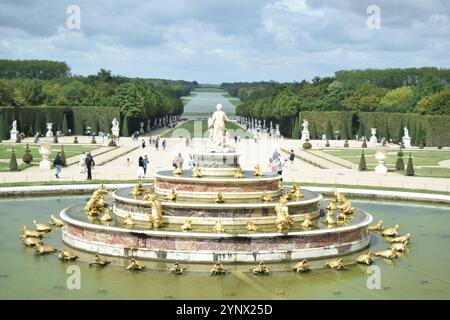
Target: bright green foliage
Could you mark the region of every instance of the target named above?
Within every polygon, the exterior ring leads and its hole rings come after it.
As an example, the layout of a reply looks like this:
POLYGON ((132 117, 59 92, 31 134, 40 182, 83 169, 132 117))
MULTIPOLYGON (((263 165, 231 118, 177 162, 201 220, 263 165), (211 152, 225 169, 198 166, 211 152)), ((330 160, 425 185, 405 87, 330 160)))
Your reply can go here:
POLYGON ((381 99, 377 111, 386 112, 407 112, 409 109, 411 104, 411 100, 413 93, 413 89, 409 85, 405 87, 400 87, 390 91, 384 96, 381 99))
POLYGON ((417 103, 416 108, 417 111, 423 114, 442 115, 450 115, 450 88, 447 88, 446 90, 424 97, 417 103))

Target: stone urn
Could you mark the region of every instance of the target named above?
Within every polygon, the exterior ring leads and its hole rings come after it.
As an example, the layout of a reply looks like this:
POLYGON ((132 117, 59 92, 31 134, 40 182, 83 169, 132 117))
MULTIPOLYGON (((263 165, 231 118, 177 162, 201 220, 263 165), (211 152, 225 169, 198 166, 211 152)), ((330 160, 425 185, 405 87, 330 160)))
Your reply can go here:
POLYGON ((46 137, 53 137, 52 127, 52 123, 46 123, 47 129, 48 131, 46 133, 46 137))
POLYGON ((51 154, 51 149, 52 145, 51 142, 46 141, 44 142, 40 142, 39 145, 40 145, 39 150, 38 150, 42 158, 41 162, 40 162, 39 166, 41 170, 50 170, 51 168, 51 164, 49 160, 49 158, 51 154))
POLYGON ((375 154, 375 159, 377 160, 378 164, 375 168, 375 171, 376 173, 386 175, 388 170, 387 169, 386 165, 385 167, 385 162, 387 157, 385 148, 377 148, 377 150, 375 154))

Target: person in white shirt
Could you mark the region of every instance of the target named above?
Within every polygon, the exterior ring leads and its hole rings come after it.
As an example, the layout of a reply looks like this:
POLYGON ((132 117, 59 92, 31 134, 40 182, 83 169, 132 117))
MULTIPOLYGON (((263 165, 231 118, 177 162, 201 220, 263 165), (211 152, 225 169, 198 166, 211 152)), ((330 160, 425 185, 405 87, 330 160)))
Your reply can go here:
POLYGON ((83 174, 86 173, 86 155, 84 151, 80 156, 79 164, 81 168, 80 174, 81 173, 83 174))

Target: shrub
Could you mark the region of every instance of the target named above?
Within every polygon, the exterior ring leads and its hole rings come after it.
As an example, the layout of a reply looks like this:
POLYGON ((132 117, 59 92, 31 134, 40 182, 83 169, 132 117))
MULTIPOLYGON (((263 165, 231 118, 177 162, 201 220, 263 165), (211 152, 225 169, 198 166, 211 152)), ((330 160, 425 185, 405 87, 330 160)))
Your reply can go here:
POLYGON ((67 166, 66 158, 64 150, 64 146, 62 144, 61 147, 61 151, 60 155, 62 166, 65 166, 63 167, 67 166))
POLYGON ((325 146, 328 147, 330 147, 330 144, 328 139, 327 138, 325 146))
POLYGON ((22 159, 24 163, 29 164, 32 162, 33 158, 32 154, 30 152, 29 148, 29 144, 27 143, 24 155, 23 155, 22 159))
POLYGON ((73 142, 74 144, 78 144, 78 139, 75 135, 73 142))
POLYGON ((410 153, 409 157, 407 167, 406 175, 409 176, 414 176, 415 174, 415 172, 413 164, 412 156, 410 153))
POLYGON ((396 170, 404 170, 405 167, 403 157, 403 150, 402 152, 401 148, 397 154, 398 156, 395 167, 396 170))
POLYGON ((311 149, 312 147, 311 142, 310 144, 309 139, 308 139, 303 143, 302 148, 305 149, 311 149))
POLYGON ((16 157, 14 150, 13 148, 11 154, 10 158, 9 169, 11 171, 18 171, 18 165, 16 157))
POLYGON ((92 136, 91 144, 96 144, 96 141, 95 136, 92 136))
POLYGON ((345 140, 344 144, 345 145, 343 146, 348 148, 349 146, 348 140, 345 140))
POLYGON ((55 135, 54 134, 53 143, 58 143, 59 141, 58 142, 58 137, 59 136, 55 135))
POLYGON ((359 170, 362 171, 366 170, 367 166, 366 167, 366 162, 364 153, 364 149, 362 149, 362 151, 359 164, 359 170))

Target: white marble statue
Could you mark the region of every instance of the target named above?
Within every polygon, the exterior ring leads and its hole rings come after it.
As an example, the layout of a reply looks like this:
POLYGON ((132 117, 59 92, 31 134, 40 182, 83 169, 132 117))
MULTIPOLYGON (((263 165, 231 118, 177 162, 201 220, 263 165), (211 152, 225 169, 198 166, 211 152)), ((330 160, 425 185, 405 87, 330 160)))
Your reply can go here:
POLYGON ((10 132, 10 139, 15 142, 17 139, 18 132, 17 127, 17 120, 14 120, 12 124, 12 128, 10 132))
POLYGON ((405 148, 411 148, 411 139, 409 135, 409 132, 407 127, 404 127, 404 136, 402 138, 403 143, 405 148))
POLYGON ((118 129, 118 122, 116 118, 114 118, 112 122, 112 129, 118 129))
POLYGON ((404 127, 404 137, 407 138, 409 137, 409 131, 407 127, 404 127))
POLYGON ((226 115, 224 111, 222 111, 222 105, 218 103, 217 107, 217 111, 214 112, 212 118, 208 119, 208 126, 209 128, 213 127, 212 137, 210 134, 210 143, 216 146, 225 147, 224 142, 225 142, 224 137, 225 139, 225 121, 231 121, 226 115))
POLYGON ((116 137, 119 137, 119 131, 120 133, 119 124, 116 118, 115 117, 111 123, 112 123, 111 133, 116 137))
POLYGON ((304 118, 302 125, 303 129, 301 133, 301 141, 309 140, 310 136, 309 129, 308 131, 309 122, 305 119, 304 118))
POLYGON ((308 129, 309 123, 306 119, 304 119, 302 124, 303 130, 303 131, 308 132, 310 131, 308 129))

